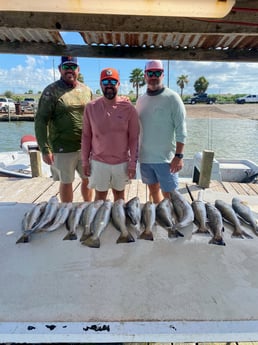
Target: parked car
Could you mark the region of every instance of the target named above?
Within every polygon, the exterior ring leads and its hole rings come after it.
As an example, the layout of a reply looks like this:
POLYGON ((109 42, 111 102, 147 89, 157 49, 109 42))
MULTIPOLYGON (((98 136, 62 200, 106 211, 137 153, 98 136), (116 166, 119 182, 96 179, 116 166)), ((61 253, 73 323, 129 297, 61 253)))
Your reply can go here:
POLYGON ((9 98, 4 97, 0 97, 0 112, 6 112, 10 111, 11 112, 15 112, 15 104, 13 100, 9 98))
POLYGON ((258 103, 258 95, 250 95, 252 94, 242 97, 236 99, 235 101, 237 104, 252 103, 258 103))
POLYGON ((33 108, 35 108, 37 103, 35 98, 27 97, 26 99, 25 97, 23 101, 29 103, 27 104, 33 108))
POLYGON ((201 103, 212 104, 216 102, 216 98, 214 97, 210 97, 206 94, 208 93, 204 93, 200 94, 195 94, 194 97, 191 98, 189 102, 191 104, 201 103))

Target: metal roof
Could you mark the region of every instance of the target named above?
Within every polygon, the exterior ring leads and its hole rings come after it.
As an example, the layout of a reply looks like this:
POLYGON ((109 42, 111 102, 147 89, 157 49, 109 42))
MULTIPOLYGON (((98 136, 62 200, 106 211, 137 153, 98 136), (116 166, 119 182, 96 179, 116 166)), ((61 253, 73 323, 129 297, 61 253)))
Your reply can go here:
POLYGON ((0 53, 8 53, 46 55, 74 55, 84 57, 135 58, 139 59, 152 58, 183 60, 245 61, 258 62, 258 1, 236 0, 235 5, 227 16, 222 19, 208 19, 146 16, 86 14, 82 13, 60 13, 52 11, 46 12, 10 11, 2 10, 4 5, 0 5, 0 53), (77 32, 82 38, 83 44, 66 44, 62 36, 62 32, 77 32))

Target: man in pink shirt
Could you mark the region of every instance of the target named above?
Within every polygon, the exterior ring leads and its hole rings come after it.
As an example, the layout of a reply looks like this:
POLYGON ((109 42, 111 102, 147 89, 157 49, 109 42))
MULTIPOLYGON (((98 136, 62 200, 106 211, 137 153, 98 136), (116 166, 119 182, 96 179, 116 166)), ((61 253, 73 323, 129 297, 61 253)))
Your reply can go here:
POLYGON ((100 75, 100 84, 103 94, 103 96, 87 104, 84 111, 82 139, 82 161, 85 175, 89 177, 89 188, 95 188, 95 200, 105 200, 109 189, 112 188, 115 201, 119 199, 124 199, 124 189, 129 180, 135 177, 138 150, 139 125, 137 112, 131 102, 124 97, 117 96, 118 90, 120 83, 119 72, 113 68, 105 68, 100 75))

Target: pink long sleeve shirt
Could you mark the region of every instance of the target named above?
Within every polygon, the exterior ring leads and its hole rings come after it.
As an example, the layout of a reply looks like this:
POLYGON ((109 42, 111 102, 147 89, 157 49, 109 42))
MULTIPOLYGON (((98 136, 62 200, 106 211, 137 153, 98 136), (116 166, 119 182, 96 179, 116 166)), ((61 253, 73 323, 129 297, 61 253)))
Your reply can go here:
POLYGON ((138 148, 139 128, 138 115, 134 106, 128 101, 118 96, 113 102, 101 97, 87 104, 84 111, 82 141, 82 160, 83 166, 89 165, 89 160, 91 159, 109 164, 118 164, 128 162, 128 168, 135 169, 138 156, 138 148))

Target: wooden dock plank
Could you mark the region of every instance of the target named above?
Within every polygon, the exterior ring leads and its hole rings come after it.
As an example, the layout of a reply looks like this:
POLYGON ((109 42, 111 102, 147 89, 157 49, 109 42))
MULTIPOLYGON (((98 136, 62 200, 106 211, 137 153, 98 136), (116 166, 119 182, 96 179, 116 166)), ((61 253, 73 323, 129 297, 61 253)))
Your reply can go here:
MULTIPOLYGON (((253 188, 252 189, 252 184, 242 184, 242 187, 245 193, 243 194, 253 195, 257 195, 257 194, 253 188)), ((254 184, 253 184, 254 186, 256 185, 254 184)), ((256 186, 258 186, 257 184, 256 186)))
MULTIPOLYGON (((59 195, 59 182, 54 182, 51 178, 41 177, 30 179, 25 179, 1 177, 0 180, 0 202, 20 202, 29 203, 45 201, 49 200, 50 197, 54 195, 59 195)), ((229 193, 233 195, 248 195, 253 196, 258 195, 258 184, 242 184, 225 182, 221 183, 217 181, 212 181, 209 188, 207 190, 214 192, 220 192, 229 193)), ((126 202, 135 196, 139 196, 141 203, 145 203, 149 198, 149 194, 147 186, 140 181, 142 180, 132 180, 131 183, 126 186, 125 193, 126 202)), ((195 200, 196 199, 200 190, 202 190, 199 186, 193 183, 183 181, 179 183, 179 191, 191 202, 190 196, 186 188, 186 183, 188 186, 195 200)), ((74 196, 74 202, 82 202, 81 192, 80 190, 81 182, 79 178, 73 182, 74 196)), ((112 191, 110 189, 107 196, 113 201, 112 191)))
POLYGON ((234 187, 233 183, 225 182, 223 182, 223 185, 226 191, 226 192, 231 194, 236 195, 238 194, 235 188, 234 187))

